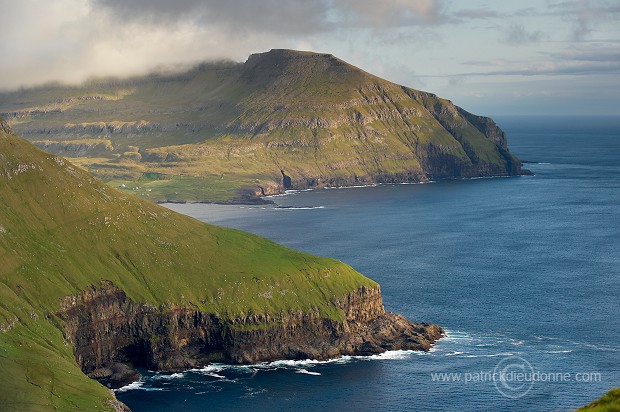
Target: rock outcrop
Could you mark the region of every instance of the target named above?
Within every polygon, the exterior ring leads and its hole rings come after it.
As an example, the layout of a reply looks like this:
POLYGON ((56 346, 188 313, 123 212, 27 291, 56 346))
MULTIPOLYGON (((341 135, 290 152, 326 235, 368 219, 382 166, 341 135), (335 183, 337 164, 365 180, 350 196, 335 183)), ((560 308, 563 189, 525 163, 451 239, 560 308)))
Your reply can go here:
POLYGON ((133 302, 125 293, 110 282, 104 282, 98 286, 93 286, 78 296, 66 297, 58 315, 65 321, 66 340, 73 346, 76 360, 85 373, 111 387, 119 387, 138 378, 134 366, 164 371, 180 371, 214 362, 245 364, 282 359, 324 359, 347 355, 367 355, 392 350, 429 350, 432 344, 442 336, 443 330, 435 325, 412 323, 402 316, 384 310, 380 288, 361 287, 334 304, 342 311, 343 318, 338 320, 321 316, 318 311, 271 314, 250 314, 228 318, 190 308, 176 307, 155 307, 133 302))
MULTIPOLYGON (((12 134, 13 132, 11 128, 7 122, 4 118, 0 116, 0 130, 6 135, 12 134)), ((2 137, 2 134, 0 134, 0 137, 2 137)))

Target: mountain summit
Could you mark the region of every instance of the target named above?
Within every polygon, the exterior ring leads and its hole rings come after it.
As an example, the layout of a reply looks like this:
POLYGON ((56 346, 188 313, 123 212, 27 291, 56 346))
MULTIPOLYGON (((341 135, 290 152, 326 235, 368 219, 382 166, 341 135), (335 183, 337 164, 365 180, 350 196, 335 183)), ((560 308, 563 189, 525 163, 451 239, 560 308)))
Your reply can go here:
POLYGON ((73 157, 75 161, 103 179, 135 188, 135 193, 160 201, 215 201, 250 200, 262 194, 281 193, 284 189, 394 182, 417 182, 440 178, 519 175, 522 165, 508 150, 506 136, 491 119, 474 115, 433 94, 419 91, 381 79, 328 54, 275 49, 268 52, 251 55, 245 63, 224 62, 203 64, 187 72, 174 74, 156 74, 128 79, 109 79, 92 81, 79 87, 48 86, 0 95, 0 110, 17 132, 47 151, 73 157))

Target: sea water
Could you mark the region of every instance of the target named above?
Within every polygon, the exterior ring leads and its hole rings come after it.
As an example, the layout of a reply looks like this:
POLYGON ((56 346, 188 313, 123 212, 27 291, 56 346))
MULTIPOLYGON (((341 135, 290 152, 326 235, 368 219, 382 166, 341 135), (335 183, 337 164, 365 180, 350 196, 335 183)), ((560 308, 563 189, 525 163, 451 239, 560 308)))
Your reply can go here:
POLYGON ((398 351, 370 357, 344 357, 329 361, 283 361, 247 366, 217 364, 172 375, 145 371, 141 380, 116 392, 118 397, 135 411, 270 410, 570 410, 587 403, 620 384, 620 118, 513 118, 495 119, 508 134, 511 151, 524 160, 536 176, 442 181, 415 185, 385 185, 348 189, 327 189, 298 192, 272 198, 275 206, 166 205, 172 209, 211 223, 246 230, 300 250, 342 260, 381 284, 386 309, 406 316, 411 320, 437 323, 447 329, 447 335, 429 353, 398 351))

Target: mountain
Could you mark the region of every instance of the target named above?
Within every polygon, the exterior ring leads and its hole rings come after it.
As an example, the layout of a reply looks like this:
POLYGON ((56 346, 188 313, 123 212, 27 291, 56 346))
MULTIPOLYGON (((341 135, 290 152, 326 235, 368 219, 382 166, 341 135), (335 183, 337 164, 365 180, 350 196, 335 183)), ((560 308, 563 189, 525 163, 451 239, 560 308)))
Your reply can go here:
POLYGON ((286 358, 325 358, 348 354, 370 354, 392 349, 428 350, 443 331, 438 326, 408 322, 404 317, 384 311, 379 285, 340 262, 294 251, 252 234, 205 224, 108 186, 66 160, 44 152, 14 134, 6 122, 0 120, 0 371, 0 410, 119 410, 123 407, 106 387, 86 375, 115 388, 137 377, 134 367, 171 371, 192 368, 212 362, 247 363, 286 358))
POLYGON ((393 182, 420 182, 428 179, 522 174, 521 162, 508 151, 506 136, 491 119, 474 115, 435 95, 395 84, 365 72, 331 55, 287 50, 272 50, 265 53, 251 55, 245 63, 224 62, 204 64, 184 73, 152 75, 127 79, 99 79, 74 87, 54 85, 0 94, 0 110, 17 132, 48 152, 73 157, 74 161, 102 179, 155 201, 253 201, 260 195, 279 193, 286 189, 393 182))

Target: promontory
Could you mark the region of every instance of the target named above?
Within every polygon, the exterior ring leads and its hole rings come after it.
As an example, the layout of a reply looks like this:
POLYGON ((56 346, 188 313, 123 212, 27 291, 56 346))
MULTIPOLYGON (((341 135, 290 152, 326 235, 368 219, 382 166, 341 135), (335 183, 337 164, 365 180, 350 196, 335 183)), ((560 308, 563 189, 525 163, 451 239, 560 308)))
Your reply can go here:
POLYGON ((169 371, 188 369, 213 362, 248 363, 279 359, 329 358, 344 355, 364 355, 394 349, 427 350, 443 334, 440 327, 424 323, 413 323, 401 316, 384 310, 379 285, 338 261, 297 252, 251 234, 205 224, 106 185, 62 157, 46 153, 16 135, 5 121, 0 122, 0 372, 0 410, 123 410, 109 389, 137 378, 135 367, 169 371))
POLYGON ((78 86, 49 85, 0 94, 0 112, 16 132, 46 151, 66 157, 112 185, 154 201, 255 202, 262 195, 276 194, 291 189, 383 183, 422 182, 433 179, 517 175, 523 173, 520 161, 509 151, 505 134, 491 119, 475 115, 433 94, 399 85, 370 74, 329 54, 276 49, 265 53, 253 54, 243 63, 230 62, 206 63, 189 70, 120 79, 96 79, 78 86))

